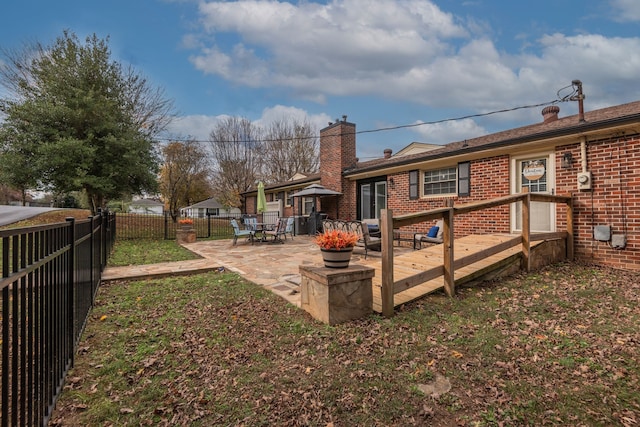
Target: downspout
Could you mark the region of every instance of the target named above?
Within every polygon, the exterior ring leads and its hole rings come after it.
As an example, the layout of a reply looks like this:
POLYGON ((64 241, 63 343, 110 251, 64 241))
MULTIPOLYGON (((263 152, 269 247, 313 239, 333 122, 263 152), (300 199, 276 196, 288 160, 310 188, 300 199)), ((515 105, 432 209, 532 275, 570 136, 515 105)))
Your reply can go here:
POLYGON ((580 145, 581 153, 581 161, 582 173, 586 173, 587 171, 587 151, 586 144, 587 138, 588 137, 584 136, 581 139, 580 145))

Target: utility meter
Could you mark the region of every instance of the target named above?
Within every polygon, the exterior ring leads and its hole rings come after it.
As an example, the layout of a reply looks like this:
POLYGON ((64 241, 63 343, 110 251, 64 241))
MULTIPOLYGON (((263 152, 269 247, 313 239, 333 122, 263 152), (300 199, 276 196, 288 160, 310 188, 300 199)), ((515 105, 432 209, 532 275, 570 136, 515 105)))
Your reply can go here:
POLYGON ((592 187, 592 177, 591 172, 580 172, 577 176, 578 190, 590 190, 592 187))

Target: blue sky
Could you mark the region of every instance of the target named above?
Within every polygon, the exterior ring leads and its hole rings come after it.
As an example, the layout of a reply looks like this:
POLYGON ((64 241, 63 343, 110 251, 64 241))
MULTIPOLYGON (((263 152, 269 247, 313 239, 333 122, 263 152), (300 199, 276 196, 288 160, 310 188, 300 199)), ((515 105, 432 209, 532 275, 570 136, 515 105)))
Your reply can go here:
MULTIPOLYGON (((434 121, 553 101, 559 90, 578 78, 584 84, 586 111, 640 99, 640 0, 527 1, 479 0, 460 1, 448 0, 217 1, 163 0, 22 0, 3 3, 0 15, 0 47, 14 49, 33 39, 49 45, 67 28, 82 38, 94 33, 103 38, 109 36, 113 59, 131 65, 174 100, 178 115, 171 127, 171 136, 206 140, 216 121, 225 116, 243 116, 261 125, 288 115, 307 119, 319 129, 344 114, 360 131, 434 121)), ((442 144, 541 121, 541 107, 481 117, 358 135, 357 148, 361 160, 380 157, 385 147, 397 151, 413 141, 442 144)), ((575 102, 560 103, 560 117, 578 112, 575 102)))

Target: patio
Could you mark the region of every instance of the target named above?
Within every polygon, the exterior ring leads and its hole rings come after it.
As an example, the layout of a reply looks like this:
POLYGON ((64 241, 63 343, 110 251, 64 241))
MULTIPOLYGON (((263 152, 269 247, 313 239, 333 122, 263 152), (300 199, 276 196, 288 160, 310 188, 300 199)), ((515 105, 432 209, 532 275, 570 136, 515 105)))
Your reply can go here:
MULTIPOLYGON (((227 240, 200 241, 183 246, 206 259, 210 265, 222 266, 241 275, 248 280, 271 290, 299 308, 301 304, 299 289, 300 282, 299 265, 323 265, 320 251, 312 236, 300 235, 293 238, 287 237, 284 244, 277 244, 265 243, 253 245, 239 241, 235 247, 227 240)), ((380 252, 369 251, 366 261, 364 257, 364 248, 355 248, 352 256, 351 263, 374 266, 380 264, 381 256, 380 252)), ((396 248, 397 253, 411 251, 411 248, 396 248)))

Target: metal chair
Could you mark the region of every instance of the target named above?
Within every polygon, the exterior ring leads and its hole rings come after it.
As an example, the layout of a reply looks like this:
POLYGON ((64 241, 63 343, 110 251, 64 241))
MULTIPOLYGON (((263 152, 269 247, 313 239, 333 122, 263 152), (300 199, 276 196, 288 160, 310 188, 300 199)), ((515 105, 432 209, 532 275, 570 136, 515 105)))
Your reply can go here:
POLYGON ((287 218, 278 218, 275 228, 273 230, 269 230, 263 231, 263 235, 268 236, 272 236, 273 238, 272 243, 284 243, 284 240, 282 238, 285 234, 286 227, 288 222, 287 218))
POLYGON ((284 237, 286 241, 286 235, 289 233, 293 241, 294 229, 294 222, 295 218, 293 217, 288 217, 286 223, 285 231, 284 232, 284 237))
POLYGON ((250 240, 252 245, 253 245, 254 238, 255 234, 255 231, 248 229, 241 230, 236 220, 231 218, 230 222, 234 230, 233 246, 234 244, 235 246, 239 237, 246 237, 250 240))

